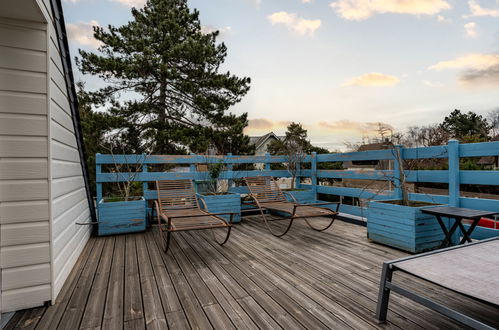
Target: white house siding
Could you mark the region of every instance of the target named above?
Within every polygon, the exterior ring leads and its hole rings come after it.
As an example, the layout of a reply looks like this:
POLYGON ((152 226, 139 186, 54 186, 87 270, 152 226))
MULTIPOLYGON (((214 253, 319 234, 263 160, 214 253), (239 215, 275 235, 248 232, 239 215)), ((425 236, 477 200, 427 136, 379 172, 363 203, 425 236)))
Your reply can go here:
MULTIPOLYGON (((90 226, 78 226, 75 222, 90 222, 90 215, 83 176, 73 122, 64 75, 64 71, 58 44, 54 22, 49 23, 49 54, 50 58, 49 65, 50 78, 49 93, 50 104, 49 108, 50 120, 50 162, 51 168, 52 230, 51 234, 53 267, 52 272, 53 288, 53 300, 55 300, 63 285, 90 236, 90 226)), ((49 0, 44 0, 44 11, 53 19, 49 0)))
POLYGON ((48 138, 47 63, 47 37, 46 24, 0 18, 0 239, 1 297, 2 312, 6 312, 41 305, 52 298, 51 287, 49 200, 48 138))

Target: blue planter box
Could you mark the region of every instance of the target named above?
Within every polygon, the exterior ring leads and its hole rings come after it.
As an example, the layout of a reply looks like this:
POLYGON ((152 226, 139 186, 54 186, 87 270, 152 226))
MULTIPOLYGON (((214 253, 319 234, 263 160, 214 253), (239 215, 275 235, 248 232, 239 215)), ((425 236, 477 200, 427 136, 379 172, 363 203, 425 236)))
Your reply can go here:
POLYGON ((288 201, 290 201, 294 202, 294 200, 288 195, 292 195, 295 198, 298 203, 302 204, 311 203, 315 203, 316 201, 316 193, 311 190, 294 190, 292 191, 283 191, 285 196, 288 201))
MULTIPOLYGON (((233 217, 233 222, 237 223, 241 221, 241 199, 239 194, 233 193, 228 193, 223 195, 205 195, 199 194, 203 199, 206 203, 209 212, 214 213, 219 213, 228 212, 237 213, 233 217)), ((220 216, 228 220, 230 219, 230 215, 224 215, 220 216)), ((201 207, 204 204, 200 203, 201 207)))
POLYGON ((413 207, 398 205, 381 201, 371 201, 367 210, 367 232, 368 238, 376 242, 403 250, 413 253, 417 253, 437 248, 445 237, 435 216, 421 213, 421 209, 430 207, 432 206, 413 207))
POLYGON ((146 204, 145 200, 142 196, 140 199, 131 201, 107 202, 103 199, 98 203, 98 216, 99 220, 98 227, 98 234, 99 236, 129 233, 144 231, 146 228, 146 204))

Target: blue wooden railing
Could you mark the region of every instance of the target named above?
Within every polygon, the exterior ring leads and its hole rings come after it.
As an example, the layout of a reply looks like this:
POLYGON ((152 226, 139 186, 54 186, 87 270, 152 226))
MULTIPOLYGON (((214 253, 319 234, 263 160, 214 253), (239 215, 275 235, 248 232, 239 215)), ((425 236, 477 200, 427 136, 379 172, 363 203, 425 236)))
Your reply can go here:
MULTIPOLYGON (((109 155, 97 154, 96 163, 97 201, 102 200, 102 184, 128 180, 132 178, 134 181, 143 182, 144 197, 148 200, 156 199, 156 191, 148 189, 147 182, 158 180, 179 179, 183 178, 201 181, 209 179, 209 173, 196 171, 196 164, 210 164, 221 162, 227 165, 219 178, 229 180, 238 179, 248 176, 258 176, 291 177, 287 170, 271 170, 271 164, 286 163, 286 156, 237 156, 229 154, 225 156, 181 155, 109 155), (102 166, 108 164, 141 164, 142 171, 138 173, 115 173, 102 171, 102 166), (187 172, 148 172, 149 165, 154 164, 190 165, 187 172), (233 166, 239 164, 263 164, 261 170, 236 171, 233 166)), ((300 178, 310 178, 311 184, 301 184, 301 187, 310 189, 317 194, 323 194, 381 200, 386 199, 400 199, 402 194, 400 187, 400 178, 395 149, 329 154, 308 154, 302 162, 310 164, 309 169, 300 170, 296 185, 300 187, 300 178), (394 166, 394 170, 326 170, 318 169, 318 164, 323 163, 354 161, 367 161, 369 160, 390 160, 394 166), (393 190, 377 191, 366 189, 323 185, 319 183, 321 179, 347 179, 384 180, 393 182, 393 190)), ((460 170, 459 166, 461 157, 499 156, 499 142, 492 142, 468 144, 461 144, 452 139, 447 145, 417 148, 404 148, 397 146, 403 160, 425 159, 447 159, 448 170, 405 170, 407 182, 448 183, 448 195, 435 195, 416 193, 409 193, 410 200, 431 202, 484 210, 499 211, 499 200, 463 197, 460 196, 460 184, 499 185, 499 170, 472 171, 460 170)), ((362 207, 348 205, 341 205, 340 212, 360 216, 364 215, 362 207)), ((231 187, 233 191, 244 192, 244 187, 231 187)))

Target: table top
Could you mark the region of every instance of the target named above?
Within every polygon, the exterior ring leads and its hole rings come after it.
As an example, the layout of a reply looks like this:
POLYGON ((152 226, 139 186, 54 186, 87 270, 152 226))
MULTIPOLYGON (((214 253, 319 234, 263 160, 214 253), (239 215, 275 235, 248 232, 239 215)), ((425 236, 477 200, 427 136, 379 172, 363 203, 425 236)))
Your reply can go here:
POLYGON ((403 259, 399 262, 395 261, 394 265, 401 270, 446 288, 489 303, 499 306, 499 257, 499 238, 483 241, 474 244, 462 245, 453 248, 436 251, 421 255, 403 259))
POLYGON ((494 215, 499 213, 499 212, 470 209, 465 208, 451 207, 432 207, 430 208, 422 209, 422 213, 437 215, 447 217, 462 218, 473 219, 490 216, 494 215))

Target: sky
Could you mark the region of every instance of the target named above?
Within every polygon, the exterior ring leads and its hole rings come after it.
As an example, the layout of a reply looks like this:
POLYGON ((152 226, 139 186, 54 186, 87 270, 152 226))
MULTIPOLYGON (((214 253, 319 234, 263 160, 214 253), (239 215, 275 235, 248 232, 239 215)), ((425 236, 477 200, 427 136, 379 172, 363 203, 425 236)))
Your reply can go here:
MULTIPOLYGON (((455 108, 484 115, 499 107, 499 0, 188 0, 189 6, 199 10, 204 31, 219 30, 221 40, 228 46, 228 55, 222 69, 237 75, 251 77, 251 91, 231 111, 238 114, 247 112, 250 120, 246 133, 253 136, 273 131, 282 135, 290 122, 300 122, 306 128, 313 143, 331 150, 344 149, 344 141, 356 142, 367 136, 373 136, 379 123, 390 125, 397 131, 403 131, 412 125, 425 125, 439 122, 455 108)), ((123 25, 131 19, 130 7, 142 7, 145 0, 64 0, 64 8, 72 55, 76 57, 78 48, 95 51, 99 44, 92 36, 92 25, 123 25)), ((95 79, 75 72, 76 79, 86 81, 88 89, 99 85, 95 79)))

